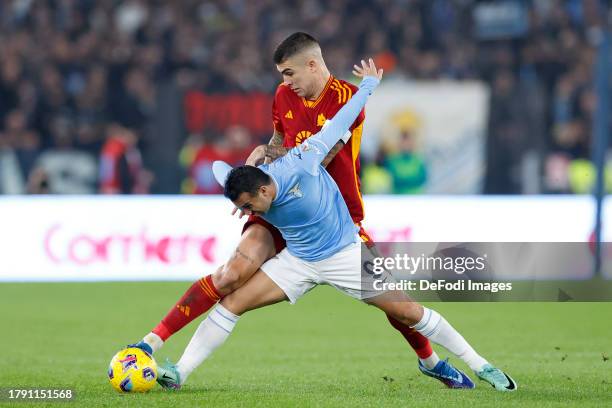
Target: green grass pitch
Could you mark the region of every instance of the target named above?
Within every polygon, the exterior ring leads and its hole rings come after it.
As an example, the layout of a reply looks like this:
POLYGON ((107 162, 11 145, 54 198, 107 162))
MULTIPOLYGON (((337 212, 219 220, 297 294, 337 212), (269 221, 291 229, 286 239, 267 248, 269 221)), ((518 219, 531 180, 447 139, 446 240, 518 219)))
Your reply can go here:
MULTIPOLYGON (((327 287, 317 288, 294 305, 282 304, 249 313, 241 319, 228 342, 192 376, 182 391, 171 393, 157 387, 147 395, 117 394, 108 383, 105 372, 113 354, 124 345, 138 340, 153 327, 189 284, 184 283, 122 283, 0 284, 2 364, 0 371, 0 387, 73 387, 76 391, 75 401, 62 405, 55 403, 0 403, 8 406, 144 406, 148 407, 229 406, 261 407, 272 406, 420 407, 535 406, 612 406, 612 361, 606 359, 612 355, 612 303, 438 303, 429 305, 442 313, 487 359, 508 371, 520 383, 517 393, 500 393, 478 380, 476 390, 453 391, 418 372, 414 355, 398 333, 389 326, 383 314, 327 287)), ((156 356, 159 362, 168 357, 176 361, 198 323, 193 323, 168 342, 156 356)), ((447 356, 448 352, 437 347, 440 356, 447 356)), ((465 365, 452 358, 459 367, 468 370, 465 365)))

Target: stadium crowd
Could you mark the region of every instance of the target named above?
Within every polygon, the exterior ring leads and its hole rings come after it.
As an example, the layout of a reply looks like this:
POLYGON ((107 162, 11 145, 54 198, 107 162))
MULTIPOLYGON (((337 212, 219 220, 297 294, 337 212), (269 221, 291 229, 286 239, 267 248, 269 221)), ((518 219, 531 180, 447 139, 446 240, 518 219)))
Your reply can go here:
MULTIPOLYGON (((610 11, 609 1, 545 0, 513 2, 519 12, 504 32, 495 32, 477 7, 483 3, 475 0, 304 0, 288 2, 269 0, 184 0, 172 2, 160 0, 14 0, 0 2, 0 193, 171 193, 175 192, 214 193, 219 191, 197 165, 219 157, 239 162, 253 145, 267 141, 271 133, 270 114, 271 97, 280 79, 271 61, 272 50, 287 34, 300 29, 311 33, 320 41, 331 72, 347 79, 353 62, 371 54, 388 75, 420 80, 483 80, 491 87, 487 140, 487 166, 483 193, 587 192, 592 174, 590 143, 595 103, 592 72, 596 54, 593 44, 610 11), (232 126, 232 115, 210 127, 196 112, 207 106, 240 108, 240 99, 223 99, 227 95, 255 95, 259 102, 250 113, 254 119, 248 125, 232 126)), ((392 152, 383 150, 363 168, 381 174, 388 181, 387 192, 417 193, 426 181, 426 164, 414 150, 408 134, 392 152), (414 172, 399 171, 406 162, 416 163, 414 172)))

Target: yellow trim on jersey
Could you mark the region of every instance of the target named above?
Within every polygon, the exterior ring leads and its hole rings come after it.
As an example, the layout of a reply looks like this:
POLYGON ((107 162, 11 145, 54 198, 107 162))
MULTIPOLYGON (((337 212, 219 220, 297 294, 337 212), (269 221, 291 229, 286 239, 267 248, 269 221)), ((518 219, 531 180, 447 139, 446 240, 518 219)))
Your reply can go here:
POLYGON ((336 80, 335 82, 337 85, 339 90, 339 94, 341 91, 341 96, 342 104, 346 103, 347 99, 348 100, 347 96, 346 89, 343 84, 336 80))
POLYGON ((337 93, 337 102, 339 105, 342 104, 342 93, 340 89, 338 87, 335 82, 329 87, 337 93))
POLYGON ((331 74, 330 77, 323 90, 317 99, 318 100, 312 101, 306 100, 306 99, 302 97, 303 102, 306 107, 313 108, 317 106, 318 104, 323 98, 334 79, 334 78, 331 74))
POLYGON ((351 138, 352 166, 353 164, 354 174, 355 188, 360 201, 363 215, 365 219, 365 211, 364 204, 361 193, 359 187, 357 169, 355 163, 359 155, 360 145, 361 140, 362 136, 363 126, 363 122, 353 130, 351 138))
POLYGON ((343 84, 343 86, 348 92, 347 102, 350 98, 351 99, 353 91, 352 90, 350 86, 346 84, 343 84))

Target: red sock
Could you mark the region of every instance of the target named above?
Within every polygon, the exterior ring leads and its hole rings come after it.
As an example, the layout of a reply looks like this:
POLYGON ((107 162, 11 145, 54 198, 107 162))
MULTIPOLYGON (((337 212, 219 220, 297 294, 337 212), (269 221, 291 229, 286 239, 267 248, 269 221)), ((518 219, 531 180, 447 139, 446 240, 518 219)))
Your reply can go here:
POLYGON ((212 279, 212 275, 208 275, 194 283, 185 293, 175 305, 152 331, 165 341, 172 335, 181 329, 193 320, 209 310, 221 297, 214 285, 212 279))
POLYGON ((414 329, 400 322, 392 317, 387 315, 388 320, 393 327, 401 333, 406 340, 412 347, 419 358, 423 359, 427 358, 431 356, 433 352, 431 345, 428 339, 414 329))

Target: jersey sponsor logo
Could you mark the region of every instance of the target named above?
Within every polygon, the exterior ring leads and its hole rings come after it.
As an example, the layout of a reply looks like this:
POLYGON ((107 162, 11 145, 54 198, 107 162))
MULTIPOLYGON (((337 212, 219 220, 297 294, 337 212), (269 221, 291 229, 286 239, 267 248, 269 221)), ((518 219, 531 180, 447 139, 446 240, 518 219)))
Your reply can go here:
POLYGON ((309 138, 312 134, 310 131, 302 131, 298 132, 295 138, 295 140, 296 146, 300 145, 303 141, 309 138))
POLYGON ((317 126, 320 127, 324 126, 325 123, 327 119, 326 118, 324 115, 325 114, 320 113, 317 118, 317 126))
POLYGON ((291 110, 290 110, 285 114, 285 118, 289 119, 293 119, 293 115, 291 110))
POLYGON ((299 183, 298 183, 290 189, 288 193, 289 194, 290 194, 297 198, 302 198, 303 196, 303 194, 299 187, 299 183))

